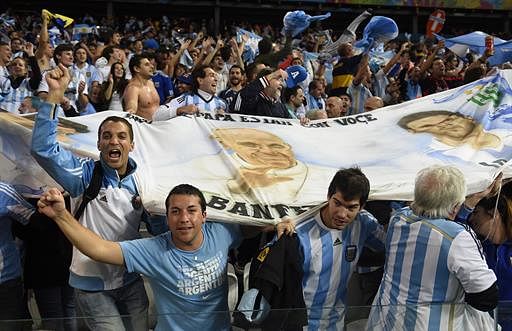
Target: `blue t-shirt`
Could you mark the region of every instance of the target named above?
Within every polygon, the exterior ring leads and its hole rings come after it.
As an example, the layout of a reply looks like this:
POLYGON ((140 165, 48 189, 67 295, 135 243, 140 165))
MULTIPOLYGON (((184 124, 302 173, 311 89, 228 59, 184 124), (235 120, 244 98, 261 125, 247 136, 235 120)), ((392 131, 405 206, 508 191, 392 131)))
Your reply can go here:
POLYGON ((235 225, 211 222, 207 222, 203 227, 204 240, 200 248, 194 251, 186 251, 178 249, 171 240, 171 233, 167 232, 156 237, 130 241, 120 242, 127 270, 131 272, 138 272, 148 277, 154 293, 156 307, 158 314, 156 331, 163 330, 203 331, 208 330, 230 330, 230 320, 227 301, 228 290, 227 277, 228 249, 238 246, 242 238, 239 226, 235 225))
POLYGON ((160 101, 160 105, 166 103, 167 99, 174 96, 174 85, 171 79, 166 75, 159 71, 154 75, 153 74, 152 81, 153 81, 158 94, 159 94, 160 101))

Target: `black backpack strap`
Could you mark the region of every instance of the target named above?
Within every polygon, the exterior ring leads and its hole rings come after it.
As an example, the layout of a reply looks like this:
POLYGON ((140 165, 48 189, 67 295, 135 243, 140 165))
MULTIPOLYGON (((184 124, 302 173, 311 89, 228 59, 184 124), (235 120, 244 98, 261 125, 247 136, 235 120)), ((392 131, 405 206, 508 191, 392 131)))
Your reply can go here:
POLYGON ((84 192, 81 203, 75 213, 74 217, 78 220, 83 213, 87 204, 94 199, 95 199, 98 194, 102 184, 103 174, 103 170, 100 161, 95 161, 92 177, 89 185, 84 192))

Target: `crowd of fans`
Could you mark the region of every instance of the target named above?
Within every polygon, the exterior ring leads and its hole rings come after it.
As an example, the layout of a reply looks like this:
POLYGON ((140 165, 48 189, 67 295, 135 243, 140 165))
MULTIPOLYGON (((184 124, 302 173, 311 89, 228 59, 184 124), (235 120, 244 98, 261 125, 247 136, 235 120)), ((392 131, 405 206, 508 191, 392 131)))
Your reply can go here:
MULTIPOLYGON (((0 44, 0 110, 16 114, 25 114, 38 111, 32 147, 38 162, 75 198, 80 199, 87 186, 82 180, 93 181, 97 165, 76 160, 59 148, 52 133, 56 126, 56 116, 75 117, 108 110, 133 113, 149 122, 167 120, 180 115, 201 112, 245 114, 295 119, 306 125, 312 120, 342 117, 362 113, 436 93, 474 81, 495 71, 487 63, 490 52, 459 57, 444 47, 444 42, 427 39, 414 43, 406 39, 388 41, 380 51, 386 60, 378 60, 370 53, 360 52, 353 46, 356 36, 338 46, 334 54, 325 50, 343 34, 313 26, 295 38, 269 25, 251 25, 246 23, 224 28, 220 36, 212 36, 212 25, 204 20, 199 22, 163 17, 157 20, 128 17, 114 21, 110 19, 97 20, 88 14, 74 22, 89 24, 91 30, 79 34, 59 25, 50 14, 44 13, 39 17, 17 17, 13 20, 3 19, 0 44), (69 172, 74 167, 82 169, 79 175, 69 172), (50 110, 49 103, 58 105, 50 110)), ((144 262, 137 257, 145 250, 143 246, 98 241, 72 227, 72 215, 63 216, 61 193, 52 190, 38 206, 46 212, 37 215, 37 225, 32 224, 33 209, 6 184, 0 191, 9 192, 9 203, 21 205, 12 216, 23 224, 14 226, 15 235, 25 241, 25 288, 33 288, 42 318, 75 317, 75 296, 83 315, 96 317, 86 323, 94 330, 143 329, 147 327, 145 293, 140 279, 121 267, 158 279, 156 287, 165 292, 160 282, 172 276, 153 266, 151 253, 144 262), (133 318, 116 321, 101 319, 104 315, 129 315, 133 318), (60 219, 56 224, 80 251, 71 252, 71 244, 49 218, 60 219), (94 251, 89 247, 105 247, 103 251, 94 251), (52 259, 52 267, 41 263, 52 259), (41 238, 55 238, 49 243, 41 238), (75 231, 85 237, 74 237, 75 231), (46 269, 39 278, 34 275, 46 269)), ((304 278, 336 269, 349 270, 339 277, 320 277, 315 284, 303 282, 310 329, 342 330, 345 315, 337 300, 326 299, 317 307, 320 279, 338 283, 335 297, 345 304, 348 297, 371 291, 370 296, 351 304, 370 305, 378 288, 370 285, 350 295, 349 280, 358 260, 368 279, 377 279, 377 287, 382 276, 383 257, 374 264, 359 255, 364 246, 384 253, 384 229, 372 215, 361 209, 366 206, 385 225, 388 221, 393 204, 366 203, 370 184, 358 168, 338 172, 329 189, 328 203, 310 223, 323 222, 328 229, 341 231, 352 222, 363 224, 360 237, 343 236, 342 241, 354 241, 354 258, 342 258, 331 266, 308 265, 304 278), (340 221, 336 207, 349 210, 346 222, 340 221)), ((85 213, 73 216, 104 239, 116 241, 138 239, 138 234, 129 231, 137 229, 144 212, 137 204, 137 184, 131 176, 137 167, 127 155, 134 148, 128 122, 109 118, 100 126, 98 147, 104 163, 116 170, 115 175, 104 169, 101 179, 118 182, 123 201, 116 209, 118 223, 112 227, 101 225, 101 218, 112 213, 95 204, 95 196, 85 213), (111 149, 108 142, 114 136, 121 141, 119 149, 111 149), (121 222, 126 216, 132 230, 124 231, 121 222)), ((504 242, 510 238, 510 196, 495 197, 489 190, 464 205, 464 211, 478 211, 469 223, 478 225, 477 232, 486 237, 489 266, 496 271, 501 299, 508 299, 504 278, 499 277, 508 269, 500 264, 508 258, 504 242), (489 216, 496 201, 503 224, 502 235, 489 236, 485 215, 489 216)), ((17 265, 10 276, 0 268, 0 319, 22 318, 23 294, 17 265), (2 293, 20 299, 15 302, 3 302, 2 293)), ((496 306, 496 279, 493 273, 481 270, 484 263, 477 269, 485 280, 477 284, 454 272, 468 295, 465 301, 479 310, 488 311, 496 306)), ((200 221, 204 211, 204 197, 193 187, 179 187, 166 201, 170 229, 174 239, 179 237, 179 231, 171 225, 172 213, 190 212, 200 221), (193 200, 182 200, 183 196, 193 196, 193 200)), ((204 237, 225 250, 239 245, 240 228, 209 226, 204 237)), ((435 169, 421 176, 436 178, 445 186, 465 187, 459 173, 435 169)), ((297 228, 301 250, 318 246, 319 239, 305 222, 297 228)), ((458 205, 457 210, 433 215, 439 218, 454 219, 462 204, 460 191, 447 193, 444 200, 458 205)), ((238 256, 231 255, 233 265, 243 270, 244 255, 253 256, 258 247, 241 245, 238 256)), ((76 321, 71 320, 46 321, 48 329, 76 330, 76 321)), ((199 326, 165 319, 159 320, 160 329, 199 326)), ((419 193, 426 195, 433 188, 419 176, 419 193)), ((220 317, 210 324, 221 330, 225 327, 225 317, 220 317)), ((156 234, 161 232, 147 214, 148 229, 156 234)), ((194 307, 170 301, 166 303, 177 310, 194 307)), ((396 218, 395 227, 409 216, 409 211, 396 218)), ((423 202, 416 199, 411 211, 416 213, 423 202)), ((456 238, 462 230, 442 229, 456 238)), ((22 329, 24 324, 9 323, 5 328, 22 329)), ((280 232, 292 233, 287 222, 279 228, 280 232)), ((387 312, 371 312, 375 323, 379 315, 394 314, 387 312)), ((480 247, 465 247, 476 257, 480 247)), ((382 305, 393 303, 379 294, 382 305)), ((320 258, 309 251, 309 261, 320 258)), ((175 243, 178 249, 187 250, 186 243, 181 246, 175 243)), ((387 266, 383 272, 391 274, 392 267, 387 266)), ((437 208, 428 204, 423 211, 437 208)), ((468 256, 462 250, 457 258, 468 256)), ((208 315, 197 318, 204 323, 208 315)), ((184 255, 180 253, 172 258, 181 259, 184 255)), ((454 302, 461 298, 446 296, 454 302)), ((466 223, 469 215, 460 216, 466 223)), ((442 328, 438 324, 428 331, 442 328)), ((218 299, 219 307, 226 302, 218 299)))
MULTIPOLYGON (((309 29, 296 38, 278 33, 275 27, 243 24, 225 28, 222 35, 215 37, 209 35, 209 25, 204 21, 199 24, 181 19, 139 20, 131 16, 115 23, 105 19, 97 23, 89 14, 75 22, 91 25, 89 33, 74 33, 70 30, 52 26, 50 17, 44 15, 40 18, 33 17, 19 18, 8 26, 4 21, 1 43, 0 68, 2 72, 0 109, 15 113, 27 113, 24 100, 34 95, 44 98, 45 92, 44 72, 60 63, 70 68, 73 78, 60 105, 64 116, 78 116, 108 109, 135 112, 136 93, 148 79, 152 79, 161 106, 186 93, 196 94, 198 90, 220 98, 213 108, 227 112, 240 112, 270 115, 271 113, 245 105, 241 111, 241 102, 252 81, 268 76, 269 72, 300 65, 307 72, 300 82, 288 82, 286 88, 278 87, 276 92, 267 88, 265 95, 283 105, 280 112, 274 105, 272 117, 316 119, 350 115, 409 100, 459 86, 484 76, 490 68, 486 66, 486 55, 478 56, 470 53, 464 60, 444 48, 443 44, 428 39, 417 43, 394 40, 385 45, 387 59, 378 61, 367 55, 357 54, 350 43, 341 44, 335 55, 324 51, 339 35, 329 30, 309 29), (205 65, 215 72, 215 80, 210 87, 198 85, 197 79, 204 76, 205 65), (145 72, 138 74, 132 71, 142 67, 141 59, 147 59, 150 64, 145 72), (242 27, 264 39, 255 41, 250 33, 236 33, 242 27), (243 96, 238 104, 232 103, 237 95, 243 96)), ((154 104, 146 105, 150 110, 140 110, 139 114, 151 121, 156 110, 154 104)), ((178 109, 177 114, 193 112, 192 105, 186 100, 187 108, 178 109)), ((278 75, 285 78, 283 71, 278 75)))

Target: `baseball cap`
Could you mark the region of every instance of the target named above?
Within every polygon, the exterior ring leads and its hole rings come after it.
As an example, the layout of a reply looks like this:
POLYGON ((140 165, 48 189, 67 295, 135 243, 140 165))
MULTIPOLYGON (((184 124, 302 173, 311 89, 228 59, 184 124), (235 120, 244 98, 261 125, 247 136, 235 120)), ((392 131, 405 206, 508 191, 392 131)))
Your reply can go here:
POLYGON ((144 48, 149 49, 157 50, 160 47, 157 41, 153 39, 148 39, 143 42, 144 48))
POLYGON ((192 85, 192 79, 191 74, 187 74, 181 75, 177 77, 177 80, 183 83, 190 85, 192 85))
POLYGON ((265 320, 269 313, 271 308, 268 302, 258 289, 252 288, 245 292, 242 297, 238 306, 238 310, 242 313, 246 320, 252 323, 261 324, 265 320))
POLYGON ((289 66, 286 70, 288 77, 286 80, 286 84, 288 88, 292 88, 296 86, 298 84, 306 79, 308 74, 306 70, 303 66, 299 65, 295 65, 293 66, 289 66))

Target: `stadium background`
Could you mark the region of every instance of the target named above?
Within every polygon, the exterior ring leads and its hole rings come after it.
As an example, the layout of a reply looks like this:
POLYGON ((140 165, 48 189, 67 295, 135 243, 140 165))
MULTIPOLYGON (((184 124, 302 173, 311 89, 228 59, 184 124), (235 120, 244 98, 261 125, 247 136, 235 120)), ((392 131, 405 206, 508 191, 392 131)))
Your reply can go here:
POLYGON ((423 34, 429 15, 436 9, 443 9, 446 13, 446 21, 443 35, 453 36, 477 30, 498 35, 505 39, 510 39, 510 23, 512 19, 512 0, 489 0, 485 1, 459 0, 430 1, 426 0, 368 0, 364 1, 344 0, 312 0, 306 1, 284 0, 202 0, 194 1, 172 0, 124 0, 104 1, 100 0, 72 1, 34 1, 6 0, 0 4, 2 12, 10 8, 15 13, 37 14, 41 8, 47 8, 72 17, 79 17, 87 13, 95 17, 109 16, 120 17, 127 15, 158 18, 164 15, 171 17, 184 17, 194 20, 207 20, 216 31, 234 21, 246 21, 250 23, 269 24, 281 27, 283 15, 288 11, 301 9, 312 15, 328 12, 333 16, 322 24, 323 28, 342 30, 355 17, 365 9, 372 8, 373 14, 392 17, 397 23, 401 32, 408 32, 414 34, 423 34))

